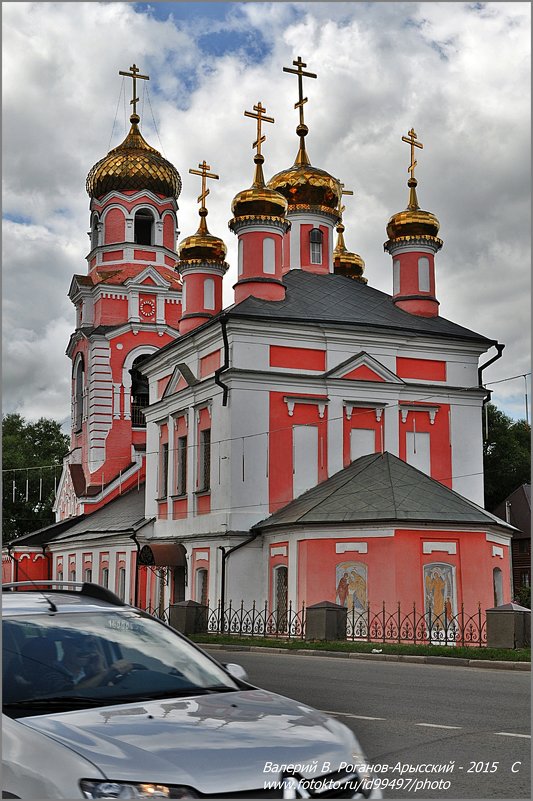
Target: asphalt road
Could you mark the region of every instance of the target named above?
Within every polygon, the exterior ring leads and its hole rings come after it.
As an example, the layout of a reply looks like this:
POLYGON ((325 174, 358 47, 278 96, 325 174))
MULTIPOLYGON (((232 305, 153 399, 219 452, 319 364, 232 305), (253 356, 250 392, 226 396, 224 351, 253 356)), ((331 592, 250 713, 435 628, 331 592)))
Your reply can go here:
POLYGON ((531 798, 530 719, 530 672, 403 663, 358 661, 340 658, 213 650, 212 655, 221 662, 237 662, 245 668, 251 683, 296 699, 335 716, 355 732, 371 764, 390 767, 379 772, 384 798, 509 799, 531 798), (453 772, 425 773, 427 769, 407 771, 421 765, 449 765, 454 763, 453 772), (400 777, 413 779, 410 785, 390 782, 400 777), (425 782, 415 791, 414 781, 425 782))

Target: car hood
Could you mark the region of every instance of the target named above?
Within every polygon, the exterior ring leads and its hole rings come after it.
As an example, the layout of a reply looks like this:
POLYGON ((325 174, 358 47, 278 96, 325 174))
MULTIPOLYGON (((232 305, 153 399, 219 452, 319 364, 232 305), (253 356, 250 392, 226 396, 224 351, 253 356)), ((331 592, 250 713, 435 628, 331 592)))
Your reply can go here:
POLYGON ((303 704, 263 690, 255 690, 211 694, 184 698, 157 700, 21 718, 19 722, 53 738, 96 765, 108 779, 116 780, 186 785, 206 794, 261 788, 264 782, 275 779, 280 765, 294 764, 310 766, 316 760, 316 770, 299 770, 305 776, 319 776, 326 762, 325 772, 338 770, 341 761, 350 763, 353 752, 361 750, 351 731, 335 720, 303 704))

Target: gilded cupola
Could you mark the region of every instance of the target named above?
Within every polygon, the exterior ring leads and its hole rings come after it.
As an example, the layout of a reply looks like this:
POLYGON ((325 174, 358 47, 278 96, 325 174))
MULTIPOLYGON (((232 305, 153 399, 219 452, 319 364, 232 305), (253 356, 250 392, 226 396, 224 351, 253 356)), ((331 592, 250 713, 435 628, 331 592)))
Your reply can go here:
POLYGON ((440 228, 440 223, 436 216, 430 212, 420 209, 416 191, 417 181, 413 174, 418 161, 414 160, 414 147, 423 148, 422 143, 416 141, 417 135, 412 128, 407 137, 402 137, 402 141, 411 145, 411 163, 408 169, 410 177, 407 183, 409 188, 409 200, 407 208, 392 215, 387 224, 387 234, 389 239, 385 246, 385 250, 390 243, 404 240, 408 241, 412 238, 425 238, 441 247, 443 243, 437 236, 440 228))
POLYGON ((284 219, 288 205, 286 198, 281 194, 273 189, 266 186, 263 171, 264 157, 261 152, 261 146, 267 137, 261 135, 262 122, 274 123, 274 118, 265 116, 266 109, 260 102, 253 107, 256 113, 245 111, 243 115, 257 119, 257 137, 252 146, 258 150, 254 155, 255 171, 253 183, 251 187, 238 193, 232 201, 231 208, 234 218, 229 224, 230 229, 236 221, 248 218, 269 218, 284 219))
POLYGON ((294 164, 289 168, 279 172, 271 178, 267 185, 271 189, 280 193, 288 200, 288 211, 312 208, 335 215, 341 196, 341 189, 339 181, 324 170, 312 166, 305 145, 305 138, 309 130, 304 121, 303 106, 307 101, 303 96, 302 77, 317 78, 316 74, 302 71, 306 65, 299 56, 293 63, 297 69, 283 68, 283 71, 298 75, 299 99, 294 108, 299 108, 299 123, 296 129, 296 133, 300 140, 299 149, 294 164))
POLYGON ((204 203, 209 192, 206 188, 206 178, 218 179, 219 176, 209 172, 211 168, 204 160, 199 166, 199 170, 190 169, 189 173, 202 176, 202 192, 198 199, 201 204, 199 209, 200 223, 196 233, 185 238, 179 245, 179 258, 178 269, 187 264, 204 261, 214 261, 223 263, 227 250, 223 240, 211 234, 208 230, 206 220, 208 211, 204 203))
POLYGON ((124 141, 94 165, 87 176, 86 187, 89 197, 98 198, 112 191, 132 191, 149 190, 164 197, 179 197, 182 185, 180 175, 173 165, 145 141, 139 129, 140 118, 136 110, 137 99, 136 94, 136 83, 138 79, 149 80, 148 76, 140 75, 135 63, 127 73, 120 70, 119 74, 133 78, 133 98, 130 102, 133 106, 133 112, 130 117, 131 128, 124 141))
MULTIPOLYGON (((369 282, 362 276, 365 268, 365 262, 358 254, 348 251, 345 244, 344 237, 345 226, 343 225, 342 214, 346 207, 339 203, 338 211, 339 217, 339 221, 336 227, 337 237, 337 241, 336 246, 333 252, 333 261, 334 273, 340 275, 351 278, 365 284, 369 282)), ((345 190, 343 184, 341 184, 342 195, 350 195, 354 193, 350 190, 345 190)))

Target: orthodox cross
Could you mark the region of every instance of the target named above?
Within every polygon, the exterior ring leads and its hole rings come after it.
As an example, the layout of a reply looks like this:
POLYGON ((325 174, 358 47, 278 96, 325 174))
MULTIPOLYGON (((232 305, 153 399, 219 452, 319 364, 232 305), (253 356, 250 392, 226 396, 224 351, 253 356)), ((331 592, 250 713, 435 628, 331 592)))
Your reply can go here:
POLYGON ((130 77, 133 79, 133 97, 129 104, 133 105, 133 113, 136 114, 136 105, 139 99, 136 95, 136 80, 138 79, 149 80, 149 76, 139 74, 139 69, 134 63, 130 68, 130 72, 123 71, 119 71, 119 75, 130 77))
POLYGON ((303 106, 309 99, 303 97, 303 76, 313 78, 317 78, 316 74, 309 72, 304 72, 302 69, 308 65, 303 62, 300 55, 297 60, 292 62, 298 69, 287 68, 283 67, 283 71, 298 75, 298 81, 299 99, 297 103, 295 103, 294 108, 299 108, 299 113, 300 117, 299 119, 300 125, 304 125, 303 106))
POLYGON ((355 193, 351 190, 346 190, 344 189, 345 185, 344 183, 340 183, 341 191, 341 195, 339 198, 339 203, 338 212, 341 216, 345 209, 345 207, 342 203, 342 196, 347 195, 352 195, 355 193))
POLYGON ((408 137, 402 137, 402 141, 403 141, 411 145, 411 163, 407 171, 411 173, 411 179, 414 179, 414 170, 417 165, 417 162, 414 157, 414 147, 423 148, 423 144, 415 141, 418 138, 413 128, 408 132, 408 137))
POLYGON ((208 172, 211 168, 204 159, 202 163, 198 165, 199 170, 189 169, 189 173, 201 176, 202 178, 202 191, 200 195, 197 199, 197 202, 202 203, 202 206, 205 207, 205 200, 209 193, 209 189, 206 188, 206 178, 219 179, 218 175, 208 172))
POLYGON ((253 118, 257 120, 257 138, 252 147, 257 149, 257 155, 261 155, 261 145, 266 139, 266 137, 261 135, 261 128, 262 122, 274 123, 274 118, 265 116, 263 116, 266 111, 266 108, 262 106, 261 101, 259 101, 258 104, 253 106, 253 109, 258 113, 254 114, 254 112, 244 111, 245 116, 253 118))

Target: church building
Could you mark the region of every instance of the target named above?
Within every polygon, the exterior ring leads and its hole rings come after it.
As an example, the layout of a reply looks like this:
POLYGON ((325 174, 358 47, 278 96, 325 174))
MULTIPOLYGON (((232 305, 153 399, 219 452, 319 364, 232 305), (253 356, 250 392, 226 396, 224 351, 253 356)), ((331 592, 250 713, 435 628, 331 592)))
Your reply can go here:
POLYGON ((161 614, 175 601, 266 605, 269 610, 296 608, 330 600, 353 610, 415 607, 452 619, 462 607, 472 613, 512 601, 510 546, 513 527, 483 509, 482 411, 489 394, 483 385, 483 369, 502 354, 503 344, 440 317, 436 281, 440 221, 418 205, 415 148, 423 148, 413 128, 402 139, 411 148, 406 208, 384 221, 393 295, 374 289, 366 278, 363 258, 345 247, 342 198, 349 194, 340 179, 312 164, 307 151, 302 79, 316 77, 299 58, 283 71, 298 76, 296 159, 269 180, 265 179, 264 124, 274 122, 260 102, 244 114, 256 122, 252 184, 232 198, 228 236, 238 237, 238 262, 233 304, 223 309, 222 288, 228 268, 225 241, 208 229, 207 182, 219 178, 205 160, 189 172, 199 176, 199 228, 177 244, 180 174, 140 135, 136 81, 147 79, 134 64, 126 74, 133 78, 131 128, 125 140, 91 169, 86 182, 90 201, 88 272, 73 277, 69 293, 76 310, 76 327, 66 351, 72 363, 72 434, 56 502, 56 524, 13 542, 3 553, 4 578, 92 580, 108 586, 128 601, 161 614))

